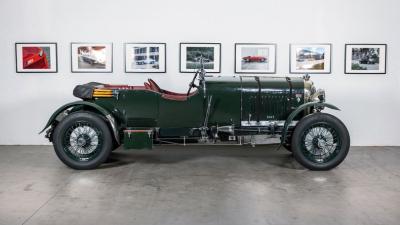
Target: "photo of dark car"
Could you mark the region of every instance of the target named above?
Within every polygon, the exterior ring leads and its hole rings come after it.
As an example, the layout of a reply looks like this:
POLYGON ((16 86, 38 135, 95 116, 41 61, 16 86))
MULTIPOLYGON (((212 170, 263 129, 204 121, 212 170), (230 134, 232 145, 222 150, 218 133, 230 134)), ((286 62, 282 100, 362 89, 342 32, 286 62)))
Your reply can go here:
POLYGON ((378 48, 352 48, 351 51, 351 66, 352 70, 369 71, 378 70, 379 68, 380 60, 380 49, 378 48))

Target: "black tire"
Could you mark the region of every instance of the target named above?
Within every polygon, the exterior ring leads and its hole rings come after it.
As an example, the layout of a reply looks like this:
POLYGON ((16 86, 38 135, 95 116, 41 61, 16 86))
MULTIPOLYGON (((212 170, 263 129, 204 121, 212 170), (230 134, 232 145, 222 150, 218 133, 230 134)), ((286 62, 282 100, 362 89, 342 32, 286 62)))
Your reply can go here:
POLYGON ((332 115, 324 113, 315 113, 307 116, 300 120, 296 127, 292 136, 292 149, 294 157, 301 165, 311 170, 329 170, 339 165, 347 156, 350 146, 350 137, 347 129, 343 123, 339 119, 332 115))
POLYGON ((54 131, 53 138, 53 143, 56 154, 63 163, 74 169, 81 170, 94 169, 107 160, 113 146, 113 142, 111 133, 105 121, 99 116, 91 112, 75 112, 64 118, 57 126, 54 131))

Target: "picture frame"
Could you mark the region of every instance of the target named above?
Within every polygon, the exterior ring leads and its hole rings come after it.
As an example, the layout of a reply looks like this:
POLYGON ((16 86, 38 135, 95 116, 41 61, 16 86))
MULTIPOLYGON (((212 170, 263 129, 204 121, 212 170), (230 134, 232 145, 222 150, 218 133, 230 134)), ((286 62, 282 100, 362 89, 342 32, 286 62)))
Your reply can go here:
POLYGON ((166 43, 125 43, 124 48, 125 58, 124 63, 125 61, 125 73, 166 73, 166 43))
POLYGON ((203 57, 205 62, 205 70, 209 73, 221 73, 221 43, 180 43, 180 73, 194 73, 198 69, 200 69, 200 58, 203 57))
POLYGON ((289 49, 289 57, 290 55, 289 64, 289 69, 290 73, 295 74, 331 74, 331 54, 332 44, 328 43, 323 43, 321 44, 290 44, 289 49))
POLYGON ((16 73, 58 73, 58 67, 57 42, 16 42, 15 47, 16 73))
POLYGON ((272 74, 276 73, 276 59, 277 45, 274 43, 235 43, 235 61, 234 65, 235 69, 235 73, 242 74, 272 74))
POLYGON ((71 42, 71 73, 113 73, 113 43, 105 43, 83 42, 71 42))
POLYGON ((345 44, 345 74, 386 74, 386 68, 387 62, 386 64, 387 50, 387 44, 345 44))

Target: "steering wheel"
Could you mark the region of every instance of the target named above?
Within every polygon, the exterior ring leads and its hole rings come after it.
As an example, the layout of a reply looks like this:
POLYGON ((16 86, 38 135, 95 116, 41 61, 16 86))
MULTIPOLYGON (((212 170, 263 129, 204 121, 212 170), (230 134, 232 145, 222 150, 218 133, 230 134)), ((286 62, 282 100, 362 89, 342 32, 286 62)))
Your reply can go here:
POLYGON ((192 82, 190 82, 188 91, 187 92, 187 96, 189 96, 191 89, 195 87, 197 88, 198 86, 194 84, 195 81, 197 77, 199 72, 196 72, 192 80, 192 82))

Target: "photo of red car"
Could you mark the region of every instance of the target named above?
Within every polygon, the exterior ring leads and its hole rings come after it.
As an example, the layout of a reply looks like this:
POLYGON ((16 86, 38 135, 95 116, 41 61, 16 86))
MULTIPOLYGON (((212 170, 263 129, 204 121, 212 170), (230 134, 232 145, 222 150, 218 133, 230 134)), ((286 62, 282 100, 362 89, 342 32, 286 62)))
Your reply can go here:
POLYGON ((22 48, 23 62, 23 69, 48 69, 50 68, 48 60, 48 57, 46 52, 49 52, 49 47, 24 47, 22 48))
POLYGON ((246 62, 266 62, 267 60, 267 58, 263 56, 248 56, 241 58, 246 62))

